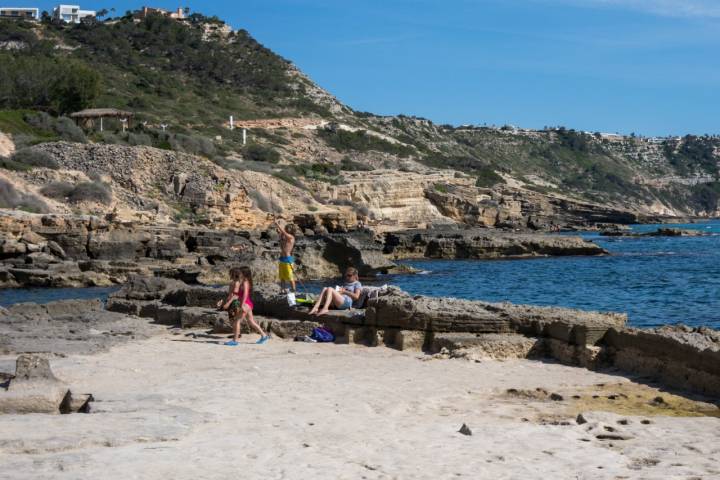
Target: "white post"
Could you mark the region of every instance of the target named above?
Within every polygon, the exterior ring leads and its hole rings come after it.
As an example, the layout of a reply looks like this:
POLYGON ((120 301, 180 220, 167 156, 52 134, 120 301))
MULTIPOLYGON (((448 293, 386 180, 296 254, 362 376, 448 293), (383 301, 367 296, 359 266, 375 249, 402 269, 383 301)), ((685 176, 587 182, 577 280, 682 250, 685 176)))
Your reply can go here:
POLYGON ((103 117, 100 117, 100 131, 103 132, 103 117))
POLYGON ((127 124, 127 119, 123 119, 125 118, 121 119, 120 120, 121 124, 122 122, 123 133, 125 133, 127 124))
POLYGON ((244 127, 243 129, 242 135, 243 141, 243 145, 246 145, 247 137, 247 131, 244 127))
POLYGON ((230 129, 233 130, 234 130, 234 119, 232 115, 229 118, 230 129))

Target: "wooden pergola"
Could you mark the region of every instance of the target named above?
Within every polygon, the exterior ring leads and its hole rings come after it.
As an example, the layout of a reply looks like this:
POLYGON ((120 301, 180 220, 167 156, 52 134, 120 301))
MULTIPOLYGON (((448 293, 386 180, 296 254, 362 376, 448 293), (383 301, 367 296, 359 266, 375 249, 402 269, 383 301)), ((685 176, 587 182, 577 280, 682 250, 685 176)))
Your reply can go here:
POLYGON ((96 108, 94 109, 88 109, 70 114, 70 117, 74 119, 77 125, 81 125, 85 128, 90 128, 94 127, 96 121, 99 120, 100 127, 100 131, 103 131, 103 118, 116 118, 123 123, 123 131, 126 127, 130 127, 131 120, 134 115, 133 112, 126 111, 110 108, 96 108))

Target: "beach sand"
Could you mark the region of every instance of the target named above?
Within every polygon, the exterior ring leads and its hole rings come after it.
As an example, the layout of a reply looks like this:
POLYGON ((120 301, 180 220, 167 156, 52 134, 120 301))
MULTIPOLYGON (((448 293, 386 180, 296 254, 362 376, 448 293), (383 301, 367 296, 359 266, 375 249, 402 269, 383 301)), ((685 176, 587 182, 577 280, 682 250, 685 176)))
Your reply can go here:
MULTIPOLYGON (((167 333, 90 356, 75 355, 51 360, 55 374, 77 392, 94 394, 93 414, 0 416, 0 479, 215 479, 238 478, 291 479, 443 479, 448 478, 531 479, 720 478, 720 419, 707 416, 676 417, 657 413, 697 415, 717 408, 660 392, 663 402, 645 402, 659 391, 632 382, 621 376, 587 371, 550 362, 522 360, 476 362, 432 357, 421 353, 348 345, 296 343, 274 339, 264 346, 251 344, 257 337, 245 334, 239 347, 227 347, 214 343, 226 338, 195 338, 167 333), (473 431, 471 437, 457 432, 464 423, 473 431), (578 424, 576 417, 581 410, 587 423, 578 424), (592 412, 597 407, 617 413, 592 412)), ((0 370, 12 371, 15 357, 0 357, 0 370)))

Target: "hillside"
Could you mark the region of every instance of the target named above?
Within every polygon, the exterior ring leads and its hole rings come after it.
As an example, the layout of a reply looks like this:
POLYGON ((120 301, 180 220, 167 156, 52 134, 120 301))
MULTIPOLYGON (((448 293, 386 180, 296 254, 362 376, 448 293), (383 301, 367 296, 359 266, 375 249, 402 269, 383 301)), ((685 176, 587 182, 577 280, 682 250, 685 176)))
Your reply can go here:
POLYGON ((138 21, 129 16, 72 26, 0 21, 0 133, 1 204, 35 211, 127 212, 128 217, 158 219, 240 227, 258 223, 265 213, 284 213, 336 227, 359 220, 383 230, 453 222, 520 228, 547 228, 573 221, 641 220, 649 216, 719 216, 720 138, 707 136, 672 139, 651 139, 584 133, 560 127, 539 131, 486 127, 437 125, 413 116, 382 117, 352 110, 321 89, 290 63, 258 43, 244 30, 234 31, 215 18, 194 14, 184 23, 157 15, 138 21), (104 131, 78 127, 66 115, 90 106, 134 111, 132 126, 125 132, 116 120, 106 119, 104 131), (113 170, 112 154, 148 164, 142 180, 134 170, 123 173, 113 170), (194 188, 214 189, 200 201, 192 201, 182 193, 190 175, 194 188), (231 131, 226 123, 233 114, 237 128, 231 131), (242 127, 248 130, 248 143, 243 145, 242 127), (100 149, 103 144, 116 145, 120 150, 100 149), (245 221, 227 212, 247 213, 245 221))

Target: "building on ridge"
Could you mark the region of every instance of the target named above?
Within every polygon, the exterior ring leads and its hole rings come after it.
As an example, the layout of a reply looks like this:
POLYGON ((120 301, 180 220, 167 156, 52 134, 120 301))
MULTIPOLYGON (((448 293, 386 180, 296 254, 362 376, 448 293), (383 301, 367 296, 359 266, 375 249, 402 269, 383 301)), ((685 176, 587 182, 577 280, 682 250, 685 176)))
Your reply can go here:
POLYGON ((141 9, 134 12, 133 17, 139 20, 145 19, 148 15, 160 15, 168 17, 173 19, 180 20, 185 19, 185 10, 180 7, 173 11, 169 11, 161 8, 157 8, 144 6, 141 9))
POLYGON ((19 19, 29 20, 36 21, 40 18, 38 8, 12 7, 0 7, 0 18, 19 19))
POLYGON ((68 23, 80 23, 83 18, 96 16, 96 11, 92 10, 81 10, 79 5, 62 5, 62 4, 55 7, 53 10, 52 18, 68 23))

